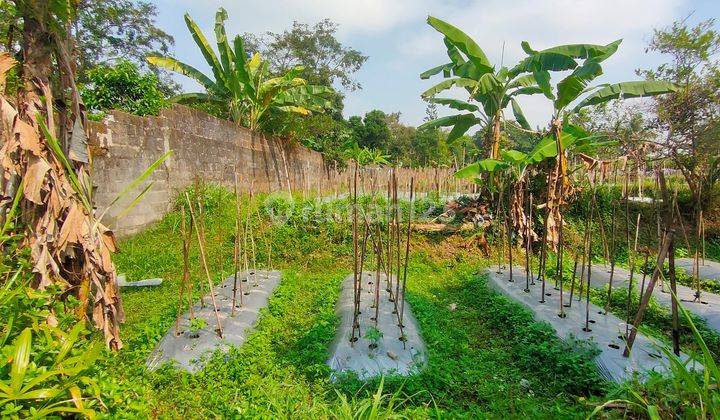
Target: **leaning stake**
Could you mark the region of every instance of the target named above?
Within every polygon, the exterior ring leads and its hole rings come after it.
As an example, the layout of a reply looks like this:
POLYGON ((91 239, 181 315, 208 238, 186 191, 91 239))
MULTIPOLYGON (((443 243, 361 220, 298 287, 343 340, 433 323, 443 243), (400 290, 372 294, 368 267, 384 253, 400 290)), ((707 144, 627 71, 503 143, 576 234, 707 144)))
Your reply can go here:
POLYGON ((411 176, 410 183, 410 208, 408 213, 408 217, 406 241, 405 259, 403 276, 401 304, 399 318, 399 325, 401 333, 401 337, 400 338, 403 343, 403 347, 405 350, 406 342, 406 338, 403 333, 404 323, 403 325, 404 313, 405 293, 406 289, 407 271, 409 257, 410 241, 411 225, 413 209, 413 200, 414 178, 411 176))
POLYGON ((219 312, 217 306, 211 278, 207 264, 205 251, 203 242, 204 236, 204 226, 197 223, 192 205, 190 201, 189 196, 186 191, 185 195, 190 209, 191 217, 195 226, 197 226, 196 232, 199 244, 199 247, 202 264, 207 278, 209 291, 214 310, 217 326, 216 331, 221 339, 223 332, 219 316, 219 312))

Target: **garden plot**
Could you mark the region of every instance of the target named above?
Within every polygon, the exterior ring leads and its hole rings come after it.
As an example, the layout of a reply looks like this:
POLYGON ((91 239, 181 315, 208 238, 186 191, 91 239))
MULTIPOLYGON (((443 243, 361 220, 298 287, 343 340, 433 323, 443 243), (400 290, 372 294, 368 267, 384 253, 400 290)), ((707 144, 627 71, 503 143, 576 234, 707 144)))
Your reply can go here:
MULTIPOLYGON (((548 322, 555 330, 560 338, 586 340, 596 343, 600 352, 596 359, 601 374, 609 379, 619 382, 632 378, 635 371, 642 374, 652 371, 662 372, 667 369, 668 360, 657 347, 657 345, 642 334, 638 333, 630 357, 623 357, 624 346, 625 322, 610 313, 603 315, 604 311, 596 305, 590 304, 589 309, 590 320, 589 327, 590 331, 585 331, 586 309, 585 302, 573 302, 572 307, 563 309, 566 315, 563 319, 558 315, 560 311, 560 291, 554 289, 553 282, 547 280, 545 303, 541 303, 541 286, 539 282, 530 286, 529 292, 524 291, 526 285, 524 269, 514 268, 514 282, 509 282, 509 271, 505 269, 499 270, 493 266, 489 270, 489 285, 509 297, 524 304, 533 312, 536 320, 548 322)), ((569 301, 569 291, 563 294, 564 302, 569 301)), ((687 359, 687 355, 682 354, 683 359, 687 359)))
MULTIPOLYGON (((720 282, 720 263, 705 259, 706 260, 700 259, 698 272, 701 279, 714 281, 716 282, 720 282)), ((676 258, 675 263, 678 268, 682 268, 687 274, 692 274, 695 262, 693 258, 676 258)))
POLYGON ((215 296, 218 308, 218 315, 223 330, 222 339, 216 332, 216 318, 209 295, 204 297, 205 307, 198 304, 193 307, 194 321, 191 321, 190 313, 185 313, 180 319, 178 329, 174 324, 156 347, 146 362, 148 368, 153 369, 167 362, 176 367, 192 372, 202 369, 206 357, 219 349, 226 351, 232 346, 239 346, 243 344, 257 320, 261 309, 267 306, 269 298, 280 282, 281 274, 277 271, 251 271, 238 273, 238 288, 234 315, 232 315, 232 304, 234 281, 234 276, 228 277, 222 284, 215 287, 215 296), (240 302, 240 286, 242 286, 242 306, 240 302))
POLYGON ((407 302, 405 301, 402 334, 399 324, 394 302, 390 300, 390 295, 386 288, 386 276, 381 273, 378 280, 376 273, 363 272, 362 276, 360 296, 360 313, 358 317, 359 331, 359 339, 356 331, 356 341, 350 342, 353 335, 354 291, 352 273, 343 281, 340 298, 335 309, 341 319, 327 362, 334 372, 333 377, 343 373, 353 372, 363 379, 381 375, 409 375, 415 373, 425 364, 427 359, 426 348, 419 331, 418 325, 407 302), (377 324, 374 319, 375 315, 374 305, 376 280, 380 281, 380 301, 377 324))
MULTIPOLYGON (((677 292, 681 305, 687 310, 705 321, 708 327, 720 333, 720 296, 710 292, 702 291, 700 300, 695 299, 695 290, 686 286, 677 284, 677 292)), ((610 270, 603 265, 592 264, 590 287, 597 289, 606 289, 610 275, 610 270)), ((671 308, 672 300, 669 282, 662 282, 660 278, 653 291, 653 297, 662 307, 671 308)), ((620 287, 627 289, 630 275, 629 271, 623 268, 616 267, 613 279, 613 289, 620 287)), ((635 272, 633 290, 638 291, 643 288, 642 273, 635 272)), ((652 274, 648 273, 645 280, 645 288, 650 281, 652 274)))

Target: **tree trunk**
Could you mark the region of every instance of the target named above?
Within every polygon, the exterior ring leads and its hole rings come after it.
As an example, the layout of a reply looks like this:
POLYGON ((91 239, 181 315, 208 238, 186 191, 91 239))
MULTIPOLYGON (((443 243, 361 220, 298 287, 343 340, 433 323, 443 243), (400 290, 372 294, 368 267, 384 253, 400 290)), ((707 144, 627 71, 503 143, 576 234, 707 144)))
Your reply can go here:
POLYGON ((501 116, 502 114, 498 113, 493 117, 492 124, 492 140, 490 154, 490 159, 499 159, 500 155, 501 116))

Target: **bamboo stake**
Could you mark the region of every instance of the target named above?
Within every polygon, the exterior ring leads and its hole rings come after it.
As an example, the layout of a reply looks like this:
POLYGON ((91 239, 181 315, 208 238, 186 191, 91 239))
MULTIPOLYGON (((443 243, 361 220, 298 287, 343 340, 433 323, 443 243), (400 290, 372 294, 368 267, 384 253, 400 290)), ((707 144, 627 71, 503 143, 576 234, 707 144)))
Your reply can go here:
MULTIPOLYGON (((586 264, 586 257, 588 253, 588 249, 590 240, 591 228, 591 218, 586 219, 586 220, 582 251, 582 257, 581 270, 579 278, 579 294, 578 301, 581 301, 582 296, 584 289, 584 283, 586 264)), ((571 294, 570 298, 572 301, 573 294, 571 289, 571 294)), ((593 210, 591 206, 591 214, 593 210)))
POLYGON ((550 213, 549 207, 546 207, 546 212, 542 237, 541 253, 540 257, 538 273, 539 280, 541 277, 541 299, 538 303, 545 303, 546 289, 546 285, 545 266, 547 258, 547 239, 548 221, 550 213))
POLYGON ((402 287, 402 294, 399 318, 399 324, 401 335, 401 340, 403 343, 403 348, 406 349, 406 339, 403 332, 404 324, 403 322, 404 318, 404 311, 406 287, 407 275, 407 270, 409 259, 411 224, 413 204, 414 177, 410 177, 410 210, 408 215, 407 232, 406 240, 405 259, 402 287))
POLYGON ((637 331, 642 321, 655 285, 661 274, 662 267, 670 249, 670 245, 674 232, 672 228, 666 229, 662 243, 663 245, 657 259, 656 267, 647 289, 643 295, 634 321, 629 335, 626 341, 626 346, 622 356, 629 357, 637 334, 637 331))
POLYGON ((383 248, 382 238, 381 234, 380 223, 376 223, 375 242, 376 262, 376 266, 375 291, 374 302, 375 314, 373 319, 377 328, 379 317, 380 291, 380 286, 381 280, 380 276, 382 260, 383 248))
POLYGON ((369 225, 366 216, 364 219, 364 235, 361 247, 360 261, 359 266, 359 280, 357 290, 357 294, 356 298, 358 309, 358 315, 360 304, 362 287, 362 279, 364 267, 366 253, 366 249, 368 238, 370 233, 369 225))
POLYGON ((207 278, 209 291, 217 324, 216 331, 221 339, 223 332, 213 289, 212 281, 207 263, 204 242, 204 226, 197 222, 189 196, 186 191, 185 195, 190 209, 191 217, 195 225, 197 226, 196 233, 199 244, 200 255, 202 264, 207 278))
POLYGON ((255 240, 255 235, 252 229, 250 229, 251 225, 250 224, 252 209, 254 205, 254 182, 252 182, 250 187, 249 202, 249 206, 247 216, 247 221, 249 232, 250 243, 252 259, 252 273, 254 284, 256 284, 257 272, 257 256, 255 240))
MULTIPOLYGON (((574 295, 575 284, 577 279, 577 268, 579 260, 579 254, 575 253, 574 259, 572 279, 571 280, 571 284, 570 295, 568 303, 564 306, 570 308, 572 304, 572 300, 574 295)), ((580 278, 580 282, 582 282, 582 275, 580 278)))
POLYGON ((533 274, 532 263, 532 236, 533 228, 532 230, 533 218, 533 195, 534 194, 530 193, 528 211, 527 210, 528 216, 528 240, 527 250, 526 252, 528 255, 528 261, 529 266, 528 268, 530 276, 530 285, 535 285, 535 278, 533 274))
POLYGON ((175 329, 175 336, 179 335, 179 325, 182 312, 182 308, 184 304, 184 297, 185 291, 187 288, 188 299, 188 303, 190 314, 190 319, 194 319, 194 315, 192 305, 192 285, 190 284, 189 263, 189 255, 190 241, 186 226, 186 221, 185 206, 183 202, 181 206, 181 234, 183 241, 183 275, 179 293, 179 301, 175 329))
MULTIPOLYGON (((514 282, 513 275, 513 257, 512 246, 513 248, 512 239, 512 229, 510 225, 511 213, 510 203, 508 203, 505 216, 505 227, 508 239, 508 245, 509 267, 509 282, 514 282)), ((508 191, 508 202, 510 199, 510 191, 508 191)))
POLYGON ((353 264, 354 268, 353 287, 354 304, 352 333, 350 341, 352 347, 354 342, 358 339, 355 335, 356 329, 359 329, 357 304, 358 288, 358 243, 357 220, 357 192, 358 170, 358 165, 355 161, 353 180, 352 186, 353 190, 352 196, 353 204, 353 222, 352 226, 353 234, 353 264))
POLYGON ((529 182, 526 182, 525 187, 525 197, 522 198, 527 197, 524 215, 525 235, 525 260, 526 282, 526 287, 523 292, 530 293, 530 280, 531 276, 530 271, 530 243, 531 239, 530 234, 530 221, 528 215, 530 211, 531 203, 531 198, 529 192, 529 182))
MULTIPOLYGON (((500 235, 500 249, 498 253, 498 265, 497 274, 501 274, 501 269, 503 268, 505 248, 505 233, 504 229, 505 225, 504 220, 502 223, 502 227, 498 226, 498 228, 500 235)), ((498 197, 495 214, 496 219, 499 220, 500 214, 502 210, 502 205, 501 194, 498 194, 498 197)), ((500 222, 497 223, 500 225, 500 222)))
POLYGON ((700 301, 701 296, 700 277, 699 269, 700 263, 700 252, 702 237, 702 222, 703 214, 701 208, 697 212, 697 227, 696 234, 697 234, 695 250, 694 261, 693 274, 695 278, 695 284, 696 288, 695 292, 694 301, 700 301))
POLYGON ((393 195, 395 218, 395 230, 396 252, 396 266, 397 270, 395 286, 394 314, 398 315, 398 301, 400 298, 401 267, 401 253, 400 255, 401 237, 400 224, 401 220, 398 197, 398 188, 397 171, 394 171, 393 195))
POLYGON ((590 299, 591 280, 592 264, 592 246, 588 246, 588 273, 587 280, 586 297, 585 320, 585 325, 583 329, 584 332, 590 332, 592 331, 589 325, 590 321, 589 317, 590 299))
MULTIPOLYGON (((240 197, 238 191, 238 187, 237 174, 235 174, 235 195, 236 199, 235 214, 235 234, 233 258, 234 271, 233 282, 233 290, 232 303, 231 316, 235 315, 236 304, 237 300, 238 281, 239 269, 239 259, 241 215, 240 210, 240 197)), ((240 306, 243 306, 243 297, 242 282, 240 282, 240 306)))
POLYGON ((608 293, 606 302, 604 310, 604 315, 607 315, 611 301, 613 282, 615 270, 616 243, 616 224, 615 220, 617 203, 613 202, 612 214, 611 241, 611 269, 608 288, 608 293))
POLYGON ((644 263, 642 269, 642 276, 640 292, 640 298, 641 300, 645 289, 645 285, 647 274, 647 269, 650 253, 646 251, 645 254, 645 258, 644 263))
POLYGON ((392 285, 392 257, 392 224, 393 216, 391 200, 392 181, 388 176, 387 205, 387 238, 388 236, 387 245, 386 282, 386 290, 389 294, 389 301, 394 301, 392 285))

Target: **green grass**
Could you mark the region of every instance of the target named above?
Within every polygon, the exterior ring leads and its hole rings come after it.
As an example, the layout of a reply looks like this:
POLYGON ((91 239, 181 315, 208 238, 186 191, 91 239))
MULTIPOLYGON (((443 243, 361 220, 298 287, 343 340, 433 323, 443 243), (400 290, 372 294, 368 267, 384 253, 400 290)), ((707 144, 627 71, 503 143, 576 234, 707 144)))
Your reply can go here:
MULTIPOLYGON (((122 328, 125 348, 100 360, 96 370, 108 416, 116 418, 157 417, 167 418, 230 417, 359 417, 377 407, 380 416, 397 415, 412 417, 486 417, 577 418, 588 414, 605 390, 591 361, 593 349, 558 340, 548 325, 534 322, 529 311, 488 289, 482 268, 491 262, 457 246, 457 240, 440 235, 413 237, 412 257, 409 265, 407 298, 417 319, 429 353, 428 367, 412 378, 384 378, 363 383, 351 378, 331 384, 325 360, 338 321, 334 309, 341 281, 351 270, 351 244, 347 225, 328 223, 305 225, 293 221, 285 226, 262 226, 272 244, 274 265, 283 271, 283 279, 244 346, 212 357, 204 370, 194 375, 164 367, 151 373, 144 368, 145 360, 158 340, 174 324, 182 267, 178 227, 179 213, 173 212, 153 228, 121 242, 121 252, 116 259, 117 267, 132 280, 156 276, 164 279, 162 286, 122 292, 128 322, 122 328), (382 385, 382 394, 374 395, 382 385)), ((211 191, 207 220, 208 254, 215 283, 231 273, 234 209, 233 198, 224 193, 211 191)), ((192 276, 202 281, 196 247, 191 254, 192 276)), ((259 261, 265 261, 266 251, 261 244, 259 261)))

